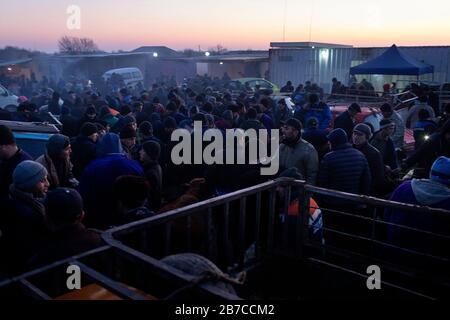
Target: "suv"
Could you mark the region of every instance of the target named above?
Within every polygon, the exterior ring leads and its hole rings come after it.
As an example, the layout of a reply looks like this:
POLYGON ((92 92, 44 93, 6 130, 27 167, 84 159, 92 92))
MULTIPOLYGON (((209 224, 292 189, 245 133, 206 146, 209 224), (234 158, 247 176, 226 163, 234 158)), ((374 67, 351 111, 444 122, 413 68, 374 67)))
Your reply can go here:
POLYGON ((18 97, 9 92, 4 86, 0 85, 0 109, 3 109, 11 112, 15 112, 17 110, 18 102, 18 97))
POLYGON ((16 140, 17 145, 22 149, 32 156, 33 160, 37 158, 46 152, 46 146, 49 139, 53 134, 59 133, 58 129, 55 125, 46 123, 40 123, 9 121, 0 120, 0 125, 5 125, 11 129, 16 140))

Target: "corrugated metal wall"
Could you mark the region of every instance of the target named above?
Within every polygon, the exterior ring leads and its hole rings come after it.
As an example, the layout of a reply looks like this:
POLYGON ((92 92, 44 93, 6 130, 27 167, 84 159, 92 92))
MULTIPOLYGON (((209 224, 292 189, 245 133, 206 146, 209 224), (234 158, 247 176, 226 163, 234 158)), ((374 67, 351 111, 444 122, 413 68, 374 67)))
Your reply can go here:
MULTIPOLYGON (((328 93, 331 88, 331 79, 335 77, 346 85, 349 79, 349 70, 352 65, 352 61, 359 63, 373 59, 383 53, 388 48, 342 48, 324 49, 320 48, 310 49, 296 49, 284 48, 282 49, 271 49, 269 52, 269 80, 281 86, 287 82, 285 81, 291 80, 295 86, 306 81, 311 81, 319 84, 328 93)), ((403 52, 420 61, 433 65, 435 69, 433 81, 440 83, 450 82, 450 46, 430 46, 428 47, 399 47, 403 52)), ((376 82, 381 83, 390 82, 391 78, 387 79, 380 77, 376 82)), ((431 80, 430 76, 423 79, 431 80)))
POLYGON ((351 48, 321 49, 317 48, 315 49, 271 49, 269 56, 269 76, 271 81, 281 86, 285 84, 288 79, 292 81, 294 85, 308 81, 315 83, 324 88, 325 92, 329 91, 331 86, 331 78, 336 77, 347 83, 349 76, 349 69, 355 52, 351 48))

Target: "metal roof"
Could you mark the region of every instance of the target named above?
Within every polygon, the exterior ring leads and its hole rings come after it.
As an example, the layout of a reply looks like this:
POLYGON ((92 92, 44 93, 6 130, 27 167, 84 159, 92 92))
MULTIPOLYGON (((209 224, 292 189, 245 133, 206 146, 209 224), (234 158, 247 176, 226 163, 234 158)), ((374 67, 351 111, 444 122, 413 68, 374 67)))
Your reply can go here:
POLYGON ((12 65, 27 63, 32 61, 32 59, 31 58, 27 58, 25 59, 7 60, 0 60, 0 67, 12 65))

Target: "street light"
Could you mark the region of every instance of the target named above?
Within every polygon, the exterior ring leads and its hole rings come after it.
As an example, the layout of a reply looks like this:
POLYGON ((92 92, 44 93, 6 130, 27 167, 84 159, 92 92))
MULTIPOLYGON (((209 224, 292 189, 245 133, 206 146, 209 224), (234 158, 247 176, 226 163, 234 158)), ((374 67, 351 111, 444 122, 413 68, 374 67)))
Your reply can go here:
POLYGON ((205 52, 205 56, 208 57, 210 56, 210 52, 205 52))
POLYGON ((156 52, 154 52, 153 55, 153 57, 156 57, 154 58, 158 57, 158 53, 156 52))
POLYGON ((225 63, 221 62, 220 61, 220 65, 223 65, 225 63))

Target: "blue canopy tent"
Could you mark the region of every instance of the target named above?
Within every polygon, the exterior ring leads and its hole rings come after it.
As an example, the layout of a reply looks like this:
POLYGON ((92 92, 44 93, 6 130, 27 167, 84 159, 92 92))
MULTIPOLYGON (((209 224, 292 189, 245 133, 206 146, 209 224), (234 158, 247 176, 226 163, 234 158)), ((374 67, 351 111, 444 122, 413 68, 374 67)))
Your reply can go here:
POLYGON ((369 75, 373 74, 384 75, 408 75, 417 76, 434 72, 434 66, 420 62, 400 51, 394 43, 389 49, 379 56, 367 62, 354 67, 350 68, 350 75, 361 74, 365 74, 369 75))

